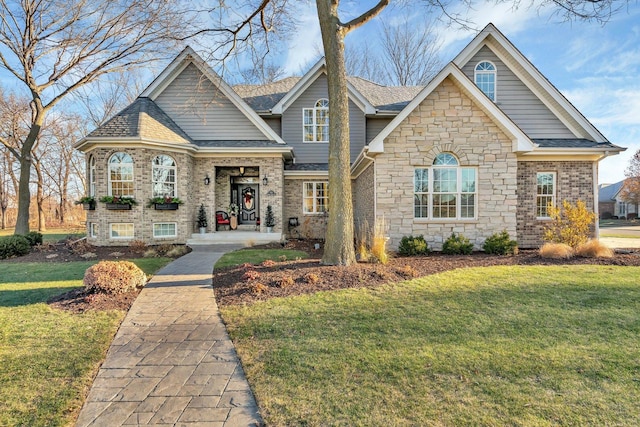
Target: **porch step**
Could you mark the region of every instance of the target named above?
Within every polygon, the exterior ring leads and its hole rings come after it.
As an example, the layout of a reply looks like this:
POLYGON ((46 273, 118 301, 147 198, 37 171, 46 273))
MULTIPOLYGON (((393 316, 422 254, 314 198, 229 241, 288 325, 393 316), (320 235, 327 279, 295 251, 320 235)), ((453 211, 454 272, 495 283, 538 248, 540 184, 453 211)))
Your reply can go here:
POLYGON ((187 245, 190 246, 218 244, 242 244, 246 246, 263 244, 282 241, 282 233, 263 233, 255 231, 233 230, 235 231, 220 231, 213 233, 208 233, 202 234, 194 233, 188 241, 187 239, 187 245))

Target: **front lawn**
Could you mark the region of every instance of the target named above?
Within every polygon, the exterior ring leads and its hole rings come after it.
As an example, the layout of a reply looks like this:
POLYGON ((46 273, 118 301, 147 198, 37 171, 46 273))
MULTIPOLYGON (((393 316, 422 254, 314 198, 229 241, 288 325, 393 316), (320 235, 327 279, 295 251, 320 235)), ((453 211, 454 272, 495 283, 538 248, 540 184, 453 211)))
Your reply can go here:
POLYGON ((585 266, 512 266, 462 269, 372 289, 351 289, 270 300, 246 306, 228 306, 221 309, 268 425, 636 425, 640 398, 640 288, 637 281, 639 267, 585 266))
POLYGON ((283 249, 244 249, 224 254, 215 265, 215 269, 219 269, 232 266, 239 265, 246 263, 255 264, 259 264, 266 260, 278 261, 281 260, 288 260, 303 259, 308 257, 308 253, 299 250, 283 249))
MULTIPOLYGON (((79 410, 87 390, 125 313, 121 311, 88 311, 80 315, 54 309, 46 304, 48 298, 82 285, 82 279, 85 269, 97 261, 89 262, 49 263, 1 263, 2 275, 0 279, 0 426, 56 426, 72 424, 79 410)), ((146 273, 152 273, 171 260, 164 258, 134 260, 146 273)))

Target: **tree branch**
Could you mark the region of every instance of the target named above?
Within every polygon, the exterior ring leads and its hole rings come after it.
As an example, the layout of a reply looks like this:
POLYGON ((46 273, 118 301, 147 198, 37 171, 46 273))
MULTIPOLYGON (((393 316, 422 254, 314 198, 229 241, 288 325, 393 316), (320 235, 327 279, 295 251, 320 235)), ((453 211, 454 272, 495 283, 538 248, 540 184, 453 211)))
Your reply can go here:
POLYGON ((363 25, 372 19, 379 14, 382 10, 388 6, 390 0, 380 0, 375 6, 370 9, 359 16, 346 23, 341 25, 345 32, 345 34, 363 25))

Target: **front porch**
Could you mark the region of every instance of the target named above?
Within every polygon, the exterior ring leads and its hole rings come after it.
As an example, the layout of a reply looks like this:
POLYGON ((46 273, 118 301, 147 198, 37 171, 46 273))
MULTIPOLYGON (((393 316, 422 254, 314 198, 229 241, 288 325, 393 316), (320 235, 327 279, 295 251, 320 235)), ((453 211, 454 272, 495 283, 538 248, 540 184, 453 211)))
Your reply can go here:
POLYGON ((282 238, 282 233, 277 232, 267 233, 263 233, 258 231, 238 230, 228 231, 219 231, 211 233, 200 234, 196 233, 192 234, 190 239, 188 239, 186 245, 191 246, 221 244, 241 244, 248 247, 249 246, 265 244, 275 242, 280 242, 282 238))

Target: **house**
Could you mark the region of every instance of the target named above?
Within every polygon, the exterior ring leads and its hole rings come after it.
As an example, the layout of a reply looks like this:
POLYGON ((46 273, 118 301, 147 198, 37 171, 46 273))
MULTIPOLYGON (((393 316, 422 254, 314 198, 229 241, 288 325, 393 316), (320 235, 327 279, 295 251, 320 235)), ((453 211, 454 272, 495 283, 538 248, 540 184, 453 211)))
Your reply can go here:
MULTIPOLYGON (((377 218, 385 217, 391 249, 396 247, 403 235, 420 234, 437 250, 452 232, 462 233, 478 247, 492 234, 506 229, 523 248, 539 246, 549 203, 558 204, 562 199, 585 201, 589 209, 596 210, 598 161, 625 149, 611 144, 491 23, 424 87, 387 87, 356 77, 348 78, 352 188, 356 227, 371 226, 377 218)), ((85 137, 77 146, 87 157, 90 195, 132 197, 141 202, 129 210, 109 210, 104 203, 87 212, 88 241, 96 245, 123 245, 136 238, 151 244, 187 242, 195 231, 198 208, 203 203, 209 217, 208 237, 213 240, 226 233, 216 232, 214 212, 228 210, 232 201, 241 207, 238 233, 245 229, 265 231, 266 206, 272 206, 276 218, 275 235, 292 233, 288 220, 299 223, 294 232, 310 237, 323 237, 328 213, 328 108, 325 63, 319 60, 301 79, 292 77, 261 86, 245 85, 231 87, 191 49, 186 47, 132 104, 85 137), (179 197, 184 203, 175 210, 158 210, 144 206, 148 198, 165 195, 179 197)))
POLYGON ((623 219, 632 219, 638 217, 639 208, 638 204, 622 199, 621 193, 625 180, 612 184, 602 184, 599 186, 598 201, 598 208, 600 219, 608 219, 613 217, 623 219))

